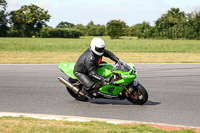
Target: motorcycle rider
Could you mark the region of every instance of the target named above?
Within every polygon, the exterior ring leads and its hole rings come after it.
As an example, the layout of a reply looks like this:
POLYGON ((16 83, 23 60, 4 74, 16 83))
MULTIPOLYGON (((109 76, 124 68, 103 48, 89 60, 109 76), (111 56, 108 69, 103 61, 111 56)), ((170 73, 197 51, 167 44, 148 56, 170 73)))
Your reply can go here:
POLYGON ((80 82, 84 85, 82 89, 83 93, 88 96, 88 93, 92 91, 95 87, 95 84, 93 80, 91 79, 96 79, 103 82, 107 82, 107 84, 110 80, 110 77, 106 78, 99 75, 96 71, 97 68, 101 62, 103 56, 107 57, 116 62, 120 61, 118 57, 117 57, 111 52, 105 49, 105 43, 102 38, 94 37, 91 42, 90 46, 78 59, 74 68, 74 74, 80 82))

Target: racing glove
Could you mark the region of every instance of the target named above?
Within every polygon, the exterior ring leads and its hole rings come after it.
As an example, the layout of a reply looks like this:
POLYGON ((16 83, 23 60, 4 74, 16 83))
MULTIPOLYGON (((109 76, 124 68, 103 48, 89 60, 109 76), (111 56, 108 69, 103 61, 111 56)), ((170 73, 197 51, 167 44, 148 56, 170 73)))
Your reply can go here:
POLYGON ((104 82, 109 83, 111 79, 111 77, 106 77, 108 78, 105 78, 101 81, 104 82))
POLYGON ((125 64, 125 62, 119 59, 117 63, 123 65, 125 64))

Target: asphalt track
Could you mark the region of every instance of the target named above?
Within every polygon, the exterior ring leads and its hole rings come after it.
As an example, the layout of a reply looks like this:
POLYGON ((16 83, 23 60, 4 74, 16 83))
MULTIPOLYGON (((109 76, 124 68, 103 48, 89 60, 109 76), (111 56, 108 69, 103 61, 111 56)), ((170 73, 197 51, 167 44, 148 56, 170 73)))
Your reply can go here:
POLYGON ((0 65, 0 112, 8 112, 31 113, 43 114, 62 115, 77 116, 92 117, 114 119, 128 120, 171 124, 200 127, 200 64, 189 64, 186 63, 182 64, 135 64, 138 71, 138 75, 137 80, 148 90, 149 96, 149 101, 144 105, 140 106, 132 104, 125 100, 111 100, 97 99, 86 102, 75 101, 66 91, 64 86, 57 79, 58 76, 66 76, 58 69, 57 65, 0 65))

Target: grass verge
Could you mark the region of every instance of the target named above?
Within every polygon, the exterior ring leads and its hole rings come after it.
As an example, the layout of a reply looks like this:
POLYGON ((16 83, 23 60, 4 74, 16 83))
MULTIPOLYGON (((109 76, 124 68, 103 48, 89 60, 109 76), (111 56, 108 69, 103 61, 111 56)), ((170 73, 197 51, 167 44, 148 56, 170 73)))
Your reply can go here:
POLYGON ((52 120, 45 120, 29 118, 21 117, 0 117, 0 133, 23 133, 27 132, 36 133, 43 133, 48 132, 59 133, 63 132, 68 133, 93 133, 91 132, 100 133, 126 133, 130 133, 134 132, 135 133, 144 133, 142 132, 150 133, 148 132, 155 133, 195 133, 195 131, 182 129, 178 131, 170 131, 160 130, 153 127, 151 127, 147 125, 120 125, 110 124, 103 122, 94 121, 88 122, 73 122, 58 120, 60 121, 52 120))
MULTIPOLYGON (((124 37, 121 39, 113 39, 113 40, 108 37, 100 37, 103 38, 106 44, 106 49, 107 49, 114 52, 129 52, 140 53, 138 52, 147 53, 170 53, 177 52, 181 53, 190 52, 200 52, 200 41, 198 40, 153 40, 141 39, 137 39, 133 37, 124 37)), ((79 39, 75 39, 53 38, 0 38, 0 51, 18 51, 39 52, 82 52, 89 47, 92 37, 82 37, 79 39)))
MULTIPOLYGON (((82 37, 79 39, 75 39, 53 38, 0 38, 0 64, 44 64, 64 62, 75 62, 80 55, 88 48, 93 37, 82 37)), ((127 62, 140 63, 200 63, 200 40, 145 40, 139 39, 132 37, 124 37, 120 39, 111 39, 105 36, 106 37, 102 37, 105 41, 106 45, 106 49, 110 50, 115 54, 121 59, 127 62)), ((104 59, 108 62, 112 62, 110 60, 104 59)))
MULTIPOLYGON (((75 62, 82 53, 80 52, 30 52, 10 51, 1 51, 0 54, 0 64, 56 64, 60 62, 75 62)), ((146 53, 118 52, 114 52, 118 57, 126 62, 137 63, 200 63, 200 53, 146 53)), ((106 58, 102 59, 108 62, 112 62, 112 61, 106 58)))

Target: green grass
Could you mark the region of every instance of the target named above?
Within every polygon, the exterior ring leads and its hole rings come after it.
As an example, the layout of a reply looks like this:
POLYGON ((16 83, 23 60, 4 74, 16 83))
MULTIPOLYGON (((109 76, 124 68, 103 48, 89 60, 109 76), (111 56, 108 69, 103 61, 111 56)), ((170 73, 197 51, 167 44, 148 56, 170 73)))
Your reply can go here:
POLYGON ((103 122, 92 121, 90 122, 75 122, 50 120, 45 120, 29 118, 21 117, 13 118, 15 117, 0 117, 0 133, 51 133, 79 133, 128 133, 177 133, 194 133, 194 131, 192 130, 184 130, 184 129, 177 131, 169 131, 161 130, 145 125, 120 125, 110 124, 103 122))
MULTIPOLYGON (((77 59, 81 54, 84 51, 88 48, 93 37, 82 37, 79 39, 75 39, 53 38, 0 38, 0 64, 42 64, 64 62, 76 62, 77 59)), ((138 39, 134 37, 124 37, 120 39, 116 39, 112 40, 107 36, 102 37, 105 41, 106 45, 106 49, 110 50, 115 54, 121 59, 127 62, 142 63, 186 63, 184 62, 193 63, 200 63, 200 40, 146 40, 138 39)))
MULTIPOLYGON (((152 53, 181 52, 179 53, 186 52, 192 52, 199 53, 200 51, 200 41, 196 40, 147 40, 137 39, 133 37, 125 37, 121 39, 115 39, 113 40, 108 37, 102 37, 105 41, 106 44, 106 48, 114 52, 136 52, 141 53, 139 52, 148 53, 152 53)), ((79 39, 71 39, 49 38, 0 38, 0 51, 21 51, 36 52, 40 51, 41 52, 81 52, 88 48, 92 39, 92 37, 82 37, 79 39)))

